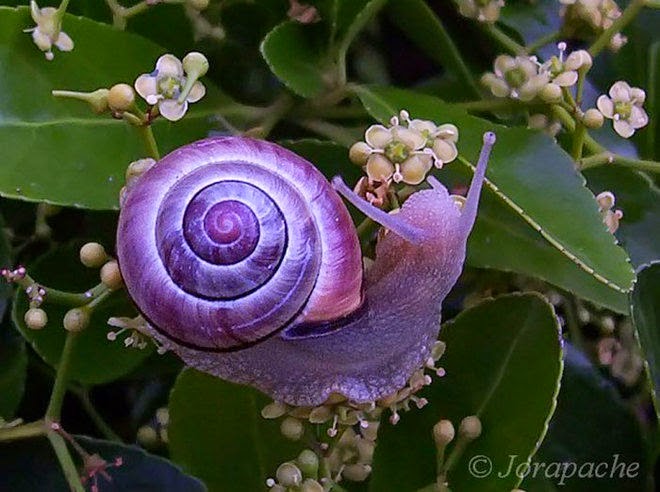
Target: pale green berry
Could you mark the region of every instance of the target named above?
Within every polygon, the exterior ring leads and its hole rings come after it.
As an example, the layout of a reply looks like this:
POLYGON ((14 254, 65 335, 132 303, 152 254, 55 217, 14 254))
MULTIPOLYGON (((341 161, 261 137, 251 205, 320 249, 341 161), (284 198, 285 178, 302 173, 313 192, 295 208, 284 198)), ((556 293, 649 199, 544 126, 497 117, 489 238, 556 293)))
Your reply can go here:
POLYGON ((48 321, 47 314, 43 309, 37 308, 31 308, 24 314, 24 321, 28 328, 35 330, 39 330, 43 329, 46 325, 48 321))
POLYGON ((311 450, 307 449, 301 452, 296 460, 296 462, 303 474, 308 477, 316 478, 318 473, 319 463, 319 459, 316 453, 311 450))

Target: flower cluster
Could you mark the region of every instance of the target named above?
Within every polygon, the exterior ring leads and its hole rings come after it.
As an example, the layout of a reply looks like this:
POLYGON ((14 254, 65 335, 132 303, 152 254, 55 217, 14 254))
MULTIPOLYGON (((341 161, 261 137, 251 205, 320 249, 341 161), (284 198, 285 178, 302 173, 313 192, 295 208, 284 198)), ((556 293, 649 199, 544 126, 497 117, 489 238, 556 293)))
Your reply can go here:
POLYGON ((64 11, 51 7, 39 8, 36 2, 33 0, 30 3, 30 11, 32 19, 36 23, 36 27, 23 31, 31 33, 34 42, 40 50, 44 52, 47 60, 51 61, 54 57, 52 50, 53 45, 57 47, 60 51, 71 51, 74 47, 74 42, 66 33, 61 30, 64 11))
MULTIPOLYGON (((563 6, 561 12, 564 21, 562 32, 568 37, 584 38, 585 36, 597 36, 613 25, 615 20, 621 16, 622 12, 616 3, 612 0, 559 0, 563 6)), ((610 49, 617 51, 627 42, 627 38, 620 33, 616 33, 611 39, 609 45, 610 49)))
POLYGON ((457 0, 459 10, 460 14, 466 17, 477 20, 480 22, 494 23, 499 19, 500 11, 505 5, 505 0, 457 0))
POLYGON ((613 193, 609 191, 603 191, 595 197, 599 206, 599 211, 601 215, 603 222, 607 227, 610 233, 615 233, 618 229, 620 221, 623 217, 623 212, 620 210, 613 210, 616 201, 613 193))
MULTIPOLYGON (((578 83, 578 70, 587 70, 592 67, 593 62, 592 58, 586 50, 578 50, 572 52, 565 58, 566 46, 566 42, 560 42, 557 46, 560 55, 552 57, 546 62, 541 65, 540 72, 548 75, 549 80, 548 85, 552 87, 551 84, 558 87, 551 92, 561 92, 559 88, 566 87, 570 87, 578 83)), ((547 87, 542 91, 548 91, 547 87)))
POLYGON ((370 180, 383 183, 392 180, 397 183, 418 184, 422 182, 433 166, 440 168, 446 163, 453 161, 458 155, 456 144, 458 137, 458 129, 452 124, 437 125, 431 121, 416 119, 411 120, 407 111, 402 110, 399 116, 391 118, 389 126, 373 125, 366 130, 364 141, 358 142, 351 147, 348 157, 355 163, 364 167, 370 180))
POLYGON ((597 106, 602 115, 609 119, 613 120, 613 128, 621 137, 628 138, 634 134, 636 130, 648 124, 648 116, 642 106, 643 106, 646 96, 644 90, 636 87, 632 87, 627 83, 623 81, 618 81, 612 85, 609 91, 609 97, 606 95, 601 95, 597 100, 597 106))
POLYGON ((196 79, 205 75, 208 69, 208 62, 202 54, 193 52, 185 56, 182 62, 172 54, 166 54, 160 57, 156 64, 156 68, 152 73, 140 75, 135 81, 134 86, 139 95, 150 105, 157 107, 160 114, 170 121, 177 121, 185 115, 189 104, 199 101, 205 94, 206 90, 203 84, 196 79))

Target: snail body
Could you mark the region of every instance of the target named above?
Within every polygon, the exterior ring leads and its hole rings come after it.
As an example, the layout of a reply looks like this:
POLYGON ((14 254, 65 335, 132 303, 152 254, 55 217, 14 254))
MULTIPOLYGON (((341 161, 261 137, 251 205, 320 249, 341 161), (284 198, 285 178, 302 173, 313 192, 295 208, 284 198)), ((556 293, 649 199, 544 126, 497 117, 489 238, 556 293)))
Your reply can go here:
POLYGON ((188 365, 231 381, 253 385, 278 400, 297 405, 318 405, 336 392, 355 402, 371 402, 397 391, 428 358, 439 331, 441 303, 462 272, 467 238, 474 222, 487 159, 494 137, 489 133, 462 212, 442 185, 430 177, 432 189, 414 192, 395 216, 376 208, 354 195, 338 177, 330 184, 313 165, 289 151, 271 143, 238 137, 211 138, 190 144, 171 153, 143 175, 128 190, 120 215, 117 242, 118 260, 128 292, 147 321, 151 335, 180 356, 188 365), (377 245, 374 265, 363 275, 361 253, 356 232, 339 193, 388 230, 377 245))

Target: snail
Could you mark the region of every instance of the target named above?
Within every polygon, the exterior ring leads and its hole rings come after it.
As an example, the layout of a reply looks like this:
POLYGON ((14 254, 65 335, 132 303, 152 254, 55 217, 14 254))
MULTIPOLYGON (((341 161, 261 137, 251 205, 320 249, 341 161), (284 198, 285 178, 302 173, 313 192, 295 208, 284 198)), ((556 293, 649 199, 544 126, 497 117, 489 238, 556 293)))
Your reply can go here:
POLYGON ((148 333, 194 368, 234 382, 252 385, 279 401, 295 405, 319 405, 335 392, 356 403, 375 401, 402 388, 413 372, 423 366, 439 333, 441 303, 460 275, 465 258, 466 241, 474 222, 489 153, 496 137, 487 132, 467 198, 461 210, 436 178, 428 177, 431 188, 412 193, 397 214, 388 214, 355 195, 338 176, 329 182, 309 161, 273 143, 241 137, 216 137, 198 141, 171 152, 135 181, 125 195, 118 223, 117 254, 126 289, 148 324, 148 333), (387 230, 377 244, 374 264, 364 273, 357 232, 341 196, 387 230))

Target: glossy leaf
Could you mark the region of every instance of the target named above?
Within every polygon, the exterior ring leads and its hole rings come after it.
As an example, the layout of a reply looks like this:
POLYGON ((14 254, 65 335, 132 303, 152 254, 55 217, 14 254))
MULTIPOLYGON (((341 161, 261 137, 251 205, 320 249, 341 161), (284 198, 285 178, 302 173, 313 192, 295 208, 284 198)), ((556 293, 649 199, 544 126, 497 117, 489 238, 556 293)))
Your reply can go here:
POLYGON ((456 428, 464 417, 475 414, 480 418, 483 430, 481 436, 469 445, 460 459, 454 463, 448 475, 449 488, 463 492, 511 491, 520 481, 514 476, 499 478, 495 472, 505 470, 511 455, 516 455, 522 463, 534 453, 542 440, 554 409, 562 369, 559 327, 552 307, 542 298, 535 294, 504 296, 481 304, 465 311, 452 321, 443 325, 440 339, 447 343, 447 350, 438 363, 446 370, 446 376, 434 382, 424 395, 430 403, 421 410, 415 410, 403 415, 396 426, 382 424, 375 456, 370 490, 380 492, 414 490, 435 481, 435 447, 431 435, 432 426, 441 419, 450 419, 456 428), (469 461, 480 454, 489 458, 492 464, 492 472, 482 478, 470 475, 469 461))
MULTIPOLYGON (((584 187, 584 178, 577 173, 569 156, 547 137, 536 132, 518 128, 508 128, 471 116, 455 105, 446 103, 434 97, 403 90, 387 88, 359 88, 357 92, 365 107, 377 120, 386 121, 401 109, 406 108, 413 117, 431 119, 439 123, 453 122, 460 129, 459 152, 470 158, 475 158, 482 143, 482 134, 489 129, 495 131, 498 138, 487 174, 486 189, 505 203, 509 211, 524 219, 540 238, 548 242, 576 265, 576 275, 586 273, 603 282, 619 292, 626 292, 631 288, 634 275, 624 250, 616 245, 614 239, 607 231, 601 221, 593 195, 584 187)), ((486 250, 482 254, 499 255, 500 248, 515 251, 517 255, 525 254, 514 238, 503 243, 479 245, 486 250)), ((576 288, 567 284, 563 278, 547 268, 544 278, 565 288, 576 288)), ((577 294, 604 304, 609 300, 596 299, 598 292, 584 291, 577 294)), ((508 269, 522 273, 536 273, 526 271, 514 262, 508 269)), ((449 165, 471 168, 466 162, 460 161, 449 165)))
POLYGON ((616 203, 614 208, 622 211, 624 215, 616 232, 616 236, 630 256, 632 264, 637 267, 654 260, 660 258, 660 191, 645 174, 630 169, 608 166, 587 169, 585 173, 589 186, 595 194, 605 191, 612 191, 616 198, 616 203))
POLYGON ((653 489, 647 485, 648 464, 645 455, 645 446, 637 419, 611 383, 604 379, 585 357, 568 343, 565 348, 564 370, 558 404, 546 437, 538 453, 533 459, 533 463, 546 463, 546 468, 554 462, 554 473, 542 471, 537 474, 537 479, 543 479, 544 484, 528 484, 528 478, 521 487, 528 492, 543 492, 547 490, 555 490, 565 492, 638 492, 653 489), (557 472, 562 463, 573 463, 579 468, 572 478, 557 472), (599 479, 594 470, 603 473, 604 466, 607 466, 607 475, 599 479), (594 463, 590 478, 583 478, 589 471, 590 463, 594 463), (547 482, 554 483, 554 488, 549 488, 547 482), (583 477, 579 476, 581 466, 583 477), (604 462, 599 469, 594 468, 604 462))
POLYGON ((656 413, 660 419, 660 395, 658 394, 660 385, 660 261, 656 261, 641 268, 638 272, 637 281, 631 296, 631 309, 632 317, 638 337, 646 362, 646 367, 651 386, 656 413))
POLYGON ((281 24, 274 29, 265 37, 261 47, 262 54, 272 71, 287 87, 300 96, 311 98, 321 93, 325 86, 321 68, 323 32, 319 25, 303 25, 292 21, 288 21, 281 24))
MULTIPOLYGON (((106 383, 117 379, 131 372, 154 351, 151 344, 143 350, 124 347, 123 340, 127 333, 118 337, 113 343, 106 339, 106 335, 111 330, 116 330, 107 325, 108 318, 114 316, 135 316, 135 310, 123 291, 115 293, 94 311, 89 325, 79 337, 70 364, 70 376, 72 380, 89 385, 106 383)), ((78 261, 79 245, 66 247, 44 256, 32 265, 27 265, 28 271, 37 281, 47 286, 74 292, 84 292, 98 282, 98 274, 96 270, 85 269, 78 261)), ((48 315, 48 325, 39 331, 26 328, 23 317, 28 307, 27 296, 20 289, 16 295, 12 315, 15 324, 37 353, 51 366, 57 367, 66 336, 66 332, 62 326, 62 321, 68 307, 47 303, 44 307, 48 315)))
POLYGON ((347 148, 332 142, 309 139, 301 139, 303 140, 287 141, 281 142, 282 145, 307 159, 308 161, 312 163, 329 179, 336 175, 341 174, 344 179, 349 182, 356 181, 362 174, 359 167, 349 161, 347 148))
POLYGON ((399 0, 388 3, 387 10, 390 18, 424 53, 437 63, 451 71, 452 75, 461 80, 461 94, 463 98, 470 95, 474 96, 479 94, 479 89, 466 66, 458 61, 461 57, 459 50, 446 29, 442 21, 423 0, 399 0), (470 90, 466 95, 466 88, 470 90))
MULTIPOLYGON (((120 82, 132 83, 140 74, 153 71, 157 58, 166 51, 146 39, 87 19, 67 15, 64 21, 65 31, 75 40, 75 49, 68 53, 56 52, 54 61, 48 62, 23 30, 33 25, 27 9, 0 7, 0 65, 13 68, 0 74, 3 96, 0 100, 0 146, 3 150, 3 164, 0 168, 0 196, 95 209, 118 208, 118 193, 124 181, 124 173, 128 163, 146 155, 136 130, 120 120, 113 119, 108 115, 95 115, 84 102, 54 98, 50 92, 55 89, 90 91, 120 82)), ((205 135, 211 126, 210 117, 226 99, 206 80, 207 97, 193 105, 184 119, 177 123, 170 123, 161 118, 153 125, 163 153, 205 135)))
POLYGON ((0 419, 9 420, 13 416, 23 396, 26 378, 27 366, 27 355, 24 341, 13 328, 8 320, 0 323, 0 419))
POLYGON ((274 476, 276 469, 282 462, 294 459, 302 449, 302 445, 285 441, 279 431, 279 422, 261 418, 260 411, 270 400, 252 388, 236 385, 191 369, 186 369, 180 375, 175 384, 170 397, 170 419, 168 431, 171 458, 186 470, 201 478, 212 491, 235 492, 264 490, 266 478, 274 476))
MULTIPOLYGON (((100 492, 203 492, 207 490, 203 483, 195 478, 185 474, 176 466, 164 458, 148 454, 140 448, 81 436, 74 436, 77 443, 90 454, 97 453, 111 465, 106 471, 112 480, 106 480, 100 473, 95 475, 95 480, 88 480, 88 484, 96 482, 100 492), (121 459, 120 466, 114 466, 117 458, 121 459)), ((29 492, 45 490, 52 492, 66 492, 70 490, 57 459, 48 441, 44 438, 5 442, 0 447, 0 490, 16 492, 29 492)))

